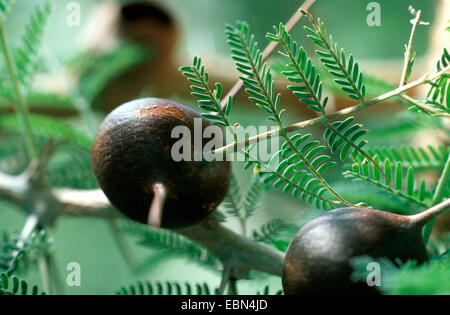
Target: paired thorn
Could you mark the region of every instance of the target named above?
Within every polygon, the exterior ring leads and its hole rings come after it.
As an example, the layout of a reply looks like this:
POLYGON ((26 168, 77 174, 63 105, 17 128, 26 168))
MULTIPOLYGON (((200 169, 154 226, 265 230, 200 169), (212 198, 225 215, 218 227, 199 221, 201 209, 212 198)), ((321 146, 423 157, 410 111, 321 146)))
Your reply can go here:
POLYGON ((160 183, 153 184, 154 197, 149 209, 148 218, 147 222, 149 226, 155 227, 157 228, 161 226, 163 210, 165 200, 167 194, 166 189, 164 185, 160 183))

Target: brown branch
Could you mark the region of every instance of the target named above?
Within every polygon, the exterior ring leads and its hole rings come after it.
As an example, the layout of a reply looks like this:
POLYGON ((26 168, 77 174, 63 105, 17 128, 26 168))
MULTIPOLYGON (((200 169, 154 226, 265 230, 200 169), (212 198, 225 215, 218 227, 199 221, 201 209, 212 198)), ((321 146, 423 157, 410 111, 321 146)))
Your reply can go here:
POLYGON ((56 188, 52 190, 52 195, 61 209, 60 213, 63 215, 74 216, 83 216, 105 218, 111 219, 112 218, 123 218, 123 216, 111 205, 101 189, 85 190, 81 190, 66 188, 56 188))
MULTIPOLYGON (((289 32, 300 20, 304 15, 303 11, 307 11, 316 0, 306 0, 298 9, 288 21, 285 25, 286 32, 289 32)), ((221 101, 222 109, 225 110, 230 95, 233 100, 239 95, 243 88, 243 80, 238 80, 235 84, 225 96, 221 101)), ((266 60, 273 52, 280 43, 271 41, 265 48, 262 53, 262 61, 266 60)))
MULTIPOLYGON (((26 176, 22 175, 14 176, 0 173, 0 198, 15 204, 22 208, 26 212, 31 213, 32 209, 27 208, 27 205, 38 204, 44 205, 39 214, 40 223, 51 224, 60 216, 81 216, 103 218, 109 220, 113 218, 124 218, 121 214, 113 208, 101 189, 87 190, 82 190, 66 188, 56 188, 50 189, 40 186, 30 186, 26 176)), ((284 259, 284 254, 277 250, 239 235, 228 229, 211 218, 191 227, 173 231, 183 235, 202 245, 223 262, 231 263, 232 276, 236 278, 247 277, 249 269, 257 270, 280 276, 284 259)))
POLYGON ((214 255, 219 258, 222 262, 233 264, 233 277, 242 278, 248 270, 253 269, 269 273, 274 275, 281 276, 284 259, 284 254, 281 252, 263 244, 257 243, 247 238, 241 236, 226 228, 212 220, 205 220, 200 223, 191 227, 175 230, 177 232, 197 242, 207 248, 214 255))

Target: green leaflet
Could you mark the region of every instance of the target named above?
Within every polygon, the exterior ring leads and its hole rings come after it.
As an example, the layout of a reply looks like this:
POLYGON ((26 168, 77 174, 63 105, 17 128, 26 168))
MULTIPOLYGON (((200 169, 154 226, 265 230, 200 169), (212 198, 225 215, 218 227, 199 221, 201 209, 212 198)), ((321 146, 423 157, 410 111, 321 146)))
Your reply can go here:
POLYGON ((218 263, 217 259, 209 253, 209 251, 197 243, 171 231, 163 229, 152 229, 145 225, 130 221, 126 221, 122 226, 122 230, 127 234, 139 237, 139 244, 143 246, 155 249, 159 249, 170 250, 170 254, 176 257, 182 257, 190 259, 198 263, 202 266, 210 268, 216 268, 218 263))
POLYGON ((15 276, 9 276, 5 273, 3 271, 0 275, 0 295, 39 295, 43 294, 36 285, 30 288, 29 284, 24 280, 20 279, 15 276))
POLYGON ((202 116, 211 120, 213 125, 216 125, 232 127, 228 120, 228 117, 231 111, 233 101, 231 97, 228 98, 226 107, 223 109, 220 101, 223 91, 223 87, 221 83, 216 83, 214 92, 209 88, 208 81, 208 74, 205 70, 205 67, 202 63, 200 57, 194 57, 193 64, 192 66, 185 66, 178 68, 191 84, 192 93, 191 94, 198 99, 199 108, 206 112, 201 114, 202 116))
POLYGON ((289 62, 286 66, 287 70, 281 72, 287 79, 294 83, 300 83, 304 85, 289 85, 288 87, 293 93, 295 95, 299 97, 299 101, 307 105, 311 109, 325 114, 325 108, 329 97, 322 97, 323 91, 323 86, 318 72, 307 55, 303 47, 299 47, 296 41, 293 41, 291 37, 287 32, 282 24, 280 23, 279 27, 274 27, 275 32, 274 34, 268 33, 266 37, 280 43, 284 49, 285 55, 289 58, 289 62))
MULTIPOLYGON (((157 281, 139 281, 135 284, 121 287, 116 293, 118 295, 214 295, 218 294, 218 288, 213 288, 205 282, 201 283, 192 283, 186 282, 182 283, 175 281, 167 281, 163 282, 157 281)), ((257 290, 256 295, 270 295, 270 286, 265 286, 261 292, 257 290)), ((281 295, 282 291, 279 290, 271 294, 281 295)))
POLYGON ((27 239, 23 240, 23 245, 20 249, 16 245, 19 240, 19 236, 14 235, 13 237, 6 237, 1 245, 0 258, 0 270, 5 272, 5 274, 9 276, 16 271, 25 258, 31 259, 32 253, 41 251, 46 252, 50 252, 51 250, 52 242, 49 238, 45 230, 42 230, 38 233, 34 233, 27 239))
MULTIPOLYGON (((449 75, 443 75, 433 83, 427 95, 427 99, 426 103, 430 104, 437 109, 445 113, 450 114, 450 84, 449 75)), ((443 68, 447 67, 450 63, 450 55, 446 48, 445 48, 440 60, 437 63, 436 67, 437 71, 441 71, 443 68)))
POLYGON ((319 141, 309 141, 310 134, 303 135, 299 134, 295 134, 288 139, 282 146, 280 151, 275 154, 281 159, 273 172, 268 172, 264 178, 265 183, 271 183, 276 188, 281 186, 284 193, 289 194, 311 204, 320 209, 326 210, 334 208, 333 204, 337 202, 324 196, 327 188, 317 177, 316 173, 319 174, 328 168, 336 165, 335 161, 331 161, 329 156, 322 153, 325 148, 319 141))
MULTIPOLYGON (((383 170, 386 175, 386 179, 382 179, 380 172, 372 163, 368 163, 367 159, 365 159, 360 163, 357 162, 353 164, 351 171, 344 172, 344 177, 364 181, 396 195, 421 207, 425 208, 429 207, 426 201, 432 196, 425 190, 425 181, 422 179, 418 185, 414 175, 414 171, 412 167, 404 167, 402 162, 397 161, 395 164, 391 163, 390 159, 386 158, 384 161, 384 168, 383 170), (392 181, 392 185, 388 184, 387 180, 392 181)), ((374 156, 373 160, 378 163, 379 161, 379 156, 374 156)))
POLYGON ((324 134, 324 138, 327 140, 329 148, 331 149, 331 153, 338 153, 340 150, 340 156, 341 160, 345 160, 350 153, 354 159, 358 154, 363 156, 368 155, 362 151, 362 147, 367 144, 367 141, 361 139, 362 136, 366 134, 368 130, 362 128, 363 126, 357 123, 352 125, 354 117, 349 117, 342 121, 337 121, 329 124, 324 134))
POLYGON ((242 200, 241 189, 234 173, 234 172, 231 173, 229 190, 227 194, 222 202, 220 206, 224 209, 225 212, 230 215, 238 218, 242 218, 243 216, 241 204, 242 200))
POLYGON ((249 99, 270 115, 268 119, 281 123, 281 113, 279 109, 280 98, 280 94, 276 94, 274 90, 274 81, 268 64, 262 62, 262 54, 255 39, 254 35, 250 33, 248 24, 244 22, 237 22, 235 26, 227 25, 225 31, 229 44, 231 47, 232 57, 236 62, 236 68, 242 75, 240 77, 245 86, 245 90, 249 95, 249 99))
POLYGON ((343 48, 339 49, 338 45, 334 41, 332 35, 327 39, 328 36, 323 23, 320 19, 315 23, 311 16, 309 17, 314 29, 304 26, 305 30, 309 33, 307 37, 313 41, 320 49, 315 52, 320 56, 320 60, 329 71, 329 73, 336 78, 334 82, 341 86, 342 90, 347 93, 350 98, 361 101, 363 104, 366 91, 366 87, 363 82, 363 76, 358 63, 354 59, 353 55, 351 55, 347 58, 346 54, 343 48))
POLYGON ((263 196, 265 190, 265 186, 264 182, 259 174, 254 174, 251 181, 250 185, 245 194, 242 201, 242 207, 244 210, 244 216, 246 219, 252 216, 258 209, 263 196))
POLYGON ((246 230, 247 221, 259 208, 266 188, 260 173, 254 172, 251 182, 242 196, 239 184, 233 173, 231 176, 230 187, 227 195, 220 206, 230 215, 237 218, 240 222, 243 234, 246 230))
MULTIPOLYGON (((325 108, 328 98, 326 97, 322 98, 322 83, 318 73, 310 60, 307 56, 305 50, 296 43, 286 31, 282 23, 280 23, 279 28, 274 27, 275 33, 268 35, 268 38, 276 38, 276 41, 280 43, 284 50, 284 53, 289 59, 288 69, 295 69, 281 72, 287 77, 289 81, 296 83, 301 83, 304 85, 298 85, 288 86, 293 92, 293 94, 300 97, 300 101, 308 105, 308 107, 326 116, 325 108)), ((340 156, 342 160, 346 159, 350 152, 354 158, 358 152, 365 156, 370 160, 370 158, 361 148, 368 142, 360 139, 368 131, 363 129, 361 124, 348 125, 353 121, 353 116, 345 120, 332 123, 324 123, 327 127, 324 137, 327 141, 332 153, 334 153, 340 150, 340 156)), ((346 81, 340 80, 335 81, 344 85, 350 85, 346 81)))
POLYGON ((395 263, 385 258, 379 259, 365 256, 356 258, 351 262, 354 269, 353 279, 358 280, 365 280, 367 277, 367 263, 377 261, 381 266, 381 285, 379 289, 383 294, 404 295, 413 295, 417 294, 424 295, 434 294, 439 295, 445 295, 450 293, 450 255, 441 255, 443 256, 433 258, 428 262, 420 265, 413 261, 409 261, 405 263, 397 262, 395 263))
POLYGON ((171 282, 167 281, 165 282, 161 282, 141 281, 131 285, 122 287, 115 293, 118 295, 207 295, 216 294, 217 289, 213 289, 206 283, 190 283, 186 282, 181 284, 175 281, 171 282))
POLYGON ((51 4, 47 3, 42 7, 37 7, 30 18, 29 22, 25 27, 25 32, 22 38, 22 44, 20 48, 18 48, 14 55, 18 81, 19 80, 23 89, 27 95, 30 88, 31 81, 36 71, 38 64, 38 55, 44 31, 45 26, 51 13, 51 4))
POLYGON ((254 240, 258 242, 265 242, 269 241, 275 236, 287 228, 287 223, 284 221, 280 219, 273 219, 268 222, 263 224, 258 230, 254 230, 252 234, 254 240))
MULTIPOLYGON (((329 161, 329 155, 314 156, 325 148, 314 141, 299 147, 286 135, 282 135, 286 142, 282 150, 274 155, 281 154, 283 155, 289 153, 288 146, 292 152, 290 157, 281 156, 284 160, 278 165, 274 171, 269 171, 265 179, 265 184, 273 181, 273 186, 278 187, 284 181, 283 191, 287 193, 292 190, 293 195, 322 209, 332 208, 332 201, 321 196, 326 190, 330 190, 335 196, 339 197, 320 174, 323 170, 336 164, 335 162, 329 161), (292 171, 303 165, 308 169, 293 175, 292 171), (286 166, 295 161, 295 165, 286 166)), ((283 127, 281 117, 282 111, 279 111, 280 94, 274 94, 274 81, 271 75, 270 68, 266 63, 262 63, 262 54, 255 40, 254 36, 250 34, 248 25, 243 22, 237 22, 235 27, 226 25, 226 34, 234 57, 239 57, 240 62, 236 63, 237 70, 248 77, 240 76, 246 84, 246 91, 250 95, 249 99, 271 115, 267 119, 277 122, 279 128, 283 127)), ((316 86, 316 90, 321 93, 320 83, 313 71, 311 62, 305 61, 307 71, 310 75, 308 82, 316 86)), ((303 92, 299 90, 295 92, 303 92)))
MULTIPOLYGON (((381 161, 387 158, 394 162, 401 162, 404 167, 410 167, 415 170, 432 169, 437 169, 441 170, 444 166, 449 153, 449 149, 442 146, 435 148, 429 144, 427 147, 386 147, 372 148, 368 149, 368 153, 372 156, 377 155, 381 161)), ((359 163, 363 161, 365 157, 359 154, 358 154, 355 159, 359 163)))

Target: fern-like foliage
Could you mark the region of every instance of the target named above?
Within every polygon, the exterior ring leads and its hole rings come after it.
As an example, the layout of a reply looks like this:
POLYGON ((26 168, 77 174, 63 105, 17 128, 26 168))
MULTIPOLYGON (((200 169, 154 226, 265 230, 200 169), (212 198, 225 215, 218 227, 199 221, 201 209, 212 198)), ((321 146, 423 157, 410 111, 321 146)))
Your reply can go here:
POLYGON ((90 158, 90 151, 74 143, 67 143, 58 150, 52 158, 47 169, 49 183, 54 187, 68 187, 78 189, 94 189, 99 187, 91 171, 90 158))
POLYGON ((242 198, 241 191, 240 187, 234 172, 232 172, 230 178, 230 184, 228 192, 220 206, 223 208, 226 213, 234 217, 241 218, 242 216, 242 211, 241 202, 242 198))
MULTIPOLYGON (((369 99, 374 98, 380 95, 384 94, 397 88, 397 86, 385 80, 368 73, 364 73, 364 83, 366 87, 366 93, 365 98, 369 99)), ((321 63, 316 63, 314 65, 319 74, 325 90, 334 95, 342 97, 348 94, 342 90, 340 85, 337 85, 334 81, 335 77, 328 72, 328 68, 321 63)), ((281 75, 281 72, 286 71, 286 65, 285 58, 278 57, 271 61, 272 70, 274 74, 281 75)), ((395 102, 395 98, 385 100, 385 102, 395 102)))
POLYGON ((170 282, 168 281, 164 282, 156 281, 141 281, 134 284, 130 285, 126 287, 124 286, 119 289, 115 294, 122 295, 206 295, 217 294, 217 289, 213 289, 206 283, 190 283, 186 282, 181 284, 181 283, 174 281, 170 282))
MULTIPOLYGON (((426 190, 426 184, 423 178, 417 188, 413 167, 404 167, 401 162, 396 162, 394 166, 390 159, 386 158, 384 161, 384 172, 386 175, 386 179, 382 180, 381 172, 371 164, 364 160, 360 163, 354 163, 352 167, 352 171, 346 171, 343 175, 347 178, 352 178, 366 182, 388 191, 404 199, 414 203, 421 207, 427 208, 428 204, 424 201, 431 196, 426 190), (393 183, 392 186, 388 184, 388 181, 393 183)), ((375 155, 374 160, 378 163, 379 158, 375 155)))
POLYGON ((353 123, 355 117, 348 117, 347 119, 327 124, 327 128, 324 134, 324 136, 332 153, 336 153, 340 151, 340 156, 341 160, 345 160, 350 153, 354 159, 359 154, 370 159, 371 162, 375 164, 374 162, 366 152, 362 150, 362 147, 367 144, 366 140, 360 138, 368 132, 368 129, 363 129, 363 125, 358 123, 353 123))
POLYGON ((4 271, 8 275, 10 275, 16 271, 19 267, 24 267, 28 261, 34 262, 35 259, 32 256, 33 253, 43 251, 49 252, 51 249, 51 240, 49 239, 45 230, 42 230, 38 233, 34 233, 27 239, 22 240, 19 235, 14 235, 10 238, 4 237, 4 240, 1 246, 0 259, 0 270, 4 271), (20 248, 16 245, 20 239, 24 243, 20 248))
POLYGON ((40 291, 38 287, 35 285, 30 288, 29 284, 26 281, 15 276, 10 276, 3 272, 0 275, 0 295, 40 295, 45 294, 40 291))
POLYGON ((281 116, 284 110, 279 110, 280 100, 280 94, 275 94, 274 86, 275 86, 270 70, 270 66, 262 61, 262 54, 255 39, 254 35, 250 33, 248 24, 244 22, 237 22, 235 27, 231 25, 227 25, 225 31, 232 54, 232 58, 235 62, 237 69, 241 73, 240 78, 243 82, 246 92, 250 95, 249 99, 254 102, 256 105, 271 115, 267 119, 278 123, 281 128, 281 116))
MULTIPOLYGON (((432 84, 432 86, 428 93, 427 98, 427 103, 431 104, 437 109, 448 114, 450 113, 450 82, 448 74, 444 74, 432 84)), ((439 72, 450 64, 450 55, 448 51, 444 47, 444 51, 441 58, 437 63, 436 67, 439 72)))
POLYGON ((252 216, 256 212, 260 205, 265 188, 264 182, 259 174, 255 174, 252 176, 252 180, 242 201, 242 207, 244 210, 244 214, 246 219, 252 216))
POLYGON ((220 98, 222 97, 223 87, 221 83, 216 83, 214 92, 211 90, 208 84, 209 77, 207 72, 205 70, 205 66, 201 63, 201 58, 195 57, 192 66, 184 66, 179 69, 189 82, 194 84, 190 86, 192 90, 191 94, 198 98, 199 107, 207 113, 200 114, 204 117, 211 120, 213 125, 219 125, 227 127, 232 127, 228 120, 229 115, 232 107, 232 98, 229 97, 227 105, 225 109, 222 109, 220 98))
MULTIPOLYGON (((276 179, 273 186, 277 186, 285 182, 284 190, 287 194, 292 187, 294 196, 298 196, 299 192, 302 200, 306 200, 320 206, 322 208, 327 208, 326 204, 328 201, 321 196, 324 187, 334 194, 342 202, 349 204, 337 194, 320 174, 325 169, 336 164, 329 160, 329 155, 314 156, 325 148, 314 141, 306 141, 310 135, 302 136, 298 134, 290 137, 285 133, 281 133, 285 143, 282 149, 274 155, 275 159, 279 154, 284 160, 272 171, 268 171, 269 175, 265 180, 266 184, 276 179), (308 171, 299 172, 299 166, 304 166, 308 171), (293 154, 286 158, 289 153, 293 154)), ((244 83, 246 92, 250 95, 249 99, 271 115, 267 118, 277 123, 280 129, 284 128, 281 119, 284 109, 280 110, 280 94, 275 94, 274 83, 268 64, 262 62, 262 55, 254 36, 250 33, 248 25, 244 22, 237 22, 235 27, 230 25, 226 25, 226 33, 232 53, 232 57, 235 61, 237 69, 243 75, 239 76, 244 83)))
POLYGON ((416 261, 409 261, 405 263, 397 262, 393 262, 385 258, 379 259, 365 256, 356 258, 351 262, 354 269, 353 278, 355 280, 365 281, 368 275, 367 268, 367 263, 376 261, 380 264, 382 272, 381 277, 381 286, 377 288, 384 294, 403 295, 413 295, 417 294, 424 295, 446 295, 450 294, 450 256, 442 256, 431 259, 429 262, 419 265, 416 261))
MULTIPOLYGON (((33 132, 38 137, 42 137, 46 139, 51 138, 55 140, 66 140, 75 143, 84 148, 90 150, 93 140, 83 132, 77 130, 67 124, 43 115, 30 114, 29 117, 33 132)), ((20 132, 21 124, 14 115, 6 115, 1 117, 0 118, 0 128, 1 128, 10 132, 20 132)))
MULTIPOLYGON (((415 170, 432 169, 437 169, 442 170, 449 155, 449 150, 442 146, 435 148, 429 144, 426 148, 422 147, 401 147, 397 148, 393 147, 370 148, 367 153, 373 156, 377 155, 382 162, 388 157, 393 163, 401 162, 404 167, 411 167, 415 170)), ((359 164, 364 160, 365 156, 359 155, 355 159, 359 164)))
POLYGON ((287 228, 287 223, 284 221, 280 219, 273 219, 268 222, 263 224, 258 230, 254 230, 252 234, 253 238, 256 242, 267 242, 272 240, 274 236, 276 236, 281 232, 287 228))
MULTIPOLYGON (((289 80, 294 83, 300 83, 303 85, 290 85, 289 87, 295 95, 300 97, 300 101, 308 105, 308 107, 326 116, 325 108, 327 103, 328 97, 323 97, 322 83, 318 72, 308 57, 303 47, 299 47, 298 43, 292 39, 282 23, 278 27, 274 27, 275 33, 267 33, 267 38, 280 44, 284 50, 283 54, 290 60, 287 66, 288 70, 281 73, 289 80)), ((365 153, 361 148, 368 142, 360 139, 367 131, 359 124, 350 125, 353 120, 353 116, 345 120, 332 123, 326 122, 327 129, 323 137, 328 140, 328 144, 332 152, 335 153, 340 149, 340 156, 343 161, 351 151, 353 156, 359 152, 371 161, 370 156, 365 153)))
POLYGON ((298 198, 305 202, 315 205, 317 208, 325 210, 334 208, 334 205, 341 202, 337 200, 328 198, 325 194, 329 188, 326 183, 320 180, 320 174, 328 168, 336 165, 336 162, 330 160, 330 156, 321 152, 327 147, 320 145, 320 141, 310 141, 311 134, 302 135, 300 134, 295 134, 287 138, 287 141, 282 145, 281 150, 276 153, 273 158, 278 155, 280 162, 274 171, 267 173, 264 180, 265 184, 272 183, 274 187, 279 187, 283 185, 282 191, 287 194, 291 193, 293 197, 298 198), (301 168, 307 166, 306 170, 301 168))
POLYGON ((15 58, 15 62, 17 70, 17 76, 25 92, 28 92, 32 79, 36 71, 38 63, 39 50, 46 23, 51 13, 51 5, 47 2, 42 8, 37 6, 28 23, 25 27, 25 32, 22 38, 22 46, 16 51, 15 58))
MULTIPOLYGON (((145 281, 139 281, 135 284, 121 287, 116 293, 118 295, 218 295, 218 288, 213 288, 205 282, 203 283, 192 283, 186 282, 182 283, 175 281, 167 281, 163 282, 159 281, 145 281)), ((269 286, 265 286, 261 291, 257 290, 256 295, 281 295, 283 291, 279 290, 272 294, 269 286)))
POLYGON ((230 184, 230 189, 221 206, 223 207, 227 214, 238 218, 242 224, 246 223, 247 219, 251 217, 256 212, 260 205, 265 189, 265 185, 259 173, 253 174, 251 181, 243 197, 236 178, 234 174, 232 174, 230 184))
POLYGON ((275 34, 269 33, 265 36, 272 41, 280 43, 284 50, 284 54, 289 60, 287 66, 287 70, 281 72, 285 75, 290 82, 303 84, 301 85, 289 85, 288 88, 297 96, 302 103, 307 104, 310 109, 325 114, 325 108, 329 97, 323 97, 323 86, 318 72, 312 62, 308 57, 303 47, 299 47, 298 43, 292 39, 286 30, 283 24, 280 23, 279 27, 274 27, 275 34))
POLYGON ((329 73, 336 77, 334 80, 349 97, 364 102, 364 98, 366 93, 366 88, 363 82, 363 76, 358 63, 354 59, 351 53, 348 59, 343 48, 339 49, 338 45, 334 42, 333 37, 327 35, 324 24, 319 18, 317 24, 309 13, 308 16, 314 28, 311 28, 305 25, 305 29, 309 34, 306 36, 311 39, 320 49, 316 51, 325 67, 329 68, 329 73))
POLYGON ((175 257, 182 257, 198 263, 201 266, 215 269, 218 265, 218 260, 214 256, 210 254, 208 250, 196 243, 180 235, 168 230, 158 229, 153 229, 138 223, 126 221, 122 226, 124 232, 139 238, 138 242, 140 245, 154 249, 165 250, 175 257))

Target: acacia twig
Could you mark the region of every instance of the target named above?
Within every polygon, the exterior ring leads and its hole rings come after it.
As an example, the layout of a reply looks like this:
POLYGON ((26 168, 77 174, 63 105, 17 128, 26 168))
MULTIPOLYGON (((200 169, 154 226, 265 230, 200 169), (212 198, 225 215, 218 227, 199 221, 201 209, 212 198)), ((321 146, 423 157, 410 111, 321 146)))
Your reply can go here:
MULTIPOLYGON (((316 0, 306 0, 296 11, 288 21, 285 26, 287 32, 289 32, 300 20, 304 15, 304 11, 309 9, 316 0)), ((234 100, 238 96, 242 90, 244 86, 242 80, 238 80, 235 84, 230 90, 223 98, 221 101, 223 111, 226 108, 229 97, 230 97, 234 100)), ((262 61, 266 60, 273 52, 280 43, 271 41, 265 48, 262 53, 262 61)))
POLYGON ((410 61, 411 57, 412 45, 417 25, 420 23, 421 10, 416 11, 410 6, 409 8, 410 12, 416 17, 412 21, 413 26, 412 27, 409 40, 408 45, 405 52, 404 60, 404 64, 399 85, 400 87, 406 84, 407 82, 407 75, 410 61))
POLYGON ((448 66, 437 72, 431 75, 425 74, 420 78, 407 84, 362 103, 338 111, 327 115, 318 117, 304 121, 285 126, 283 129, 277 128, 271 130, 267 132, 256 135, 238 143, 231 143, 215 150, 214 154, 222 155, 236 148, 240 149, 256 142, 267 139, 271 137, 278 136, 283 132, 292 132, 317 125, 326 123, 327 121, 337 119, 365 109, 376 104, 387 100, 413 88, 434 80, 450 70, 450 64, 448 66))
POLYGON ((438 115, 442 117, 449 118, 450 118, 450 115, 446 113, 436 110, 426 105, 421 103, 415 99, 409 96, 404 94, 401 94, 398 96, 407 102, 410 103, 416 107, 424 111, 434 115, 438 115))

